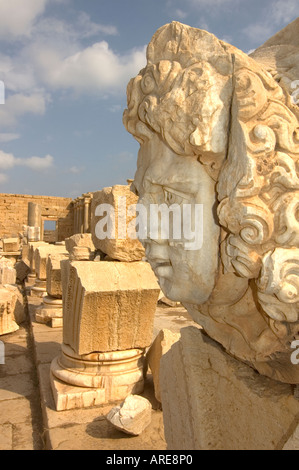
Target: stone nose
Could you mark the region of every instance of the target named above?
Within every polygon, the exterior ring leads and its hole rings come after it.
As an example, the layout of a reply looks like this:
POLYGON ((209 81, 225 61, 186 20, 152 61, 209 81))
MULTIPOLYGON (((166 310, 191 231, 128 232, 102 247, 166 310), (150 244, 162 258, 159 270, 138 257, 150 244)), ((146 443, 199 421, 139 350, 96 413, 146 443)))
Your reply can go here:
POLYGON ((163 240, 159 241, 149 240, 145 242, 145 254, 148 259, 157 261, 161 262, 170 260, 169 259, 168 248, 167 241, 163 240))

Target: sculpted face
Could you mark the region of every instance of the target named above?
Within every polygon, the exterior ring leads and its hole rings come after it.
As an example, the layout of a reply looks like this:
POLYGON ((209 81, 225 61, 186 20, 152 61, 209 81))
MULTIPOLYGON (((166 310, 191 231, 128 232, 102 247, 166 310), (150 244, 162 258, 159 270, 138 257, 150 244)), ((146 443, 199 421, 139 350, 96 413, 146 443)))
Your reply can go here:
POLYGON ((241 51, 220 41, 209 33, 174 22, 159 29, 148 46, 147 65, 128 85, 128 108, 124 114, 124 123, 127 129, 140 143, 137 172, 133 183, 139 196, 139 203, 146 208, 147 219, 151 219, 151 208, 163 206, 169 209, 170 230, 168 236, 163 236, 163 216, 158 220, 159 236, 153 236, 150 229, 143 241, 147 257, 166 296, 173 300, 182 302, 194 320, 199 323, 207 334, 221 344, 231 355, 253 366, 262 374, 286 383, 299 383, 299 368, 291 362, 291 343, 299 339, 299 225, 298 221, 299 181, 299 114, 284 90, 261 66, 241 51), (184 214, 184 208, 189 207, 189 232, 184 231, 186 223, 184 217, 177 219, 170 210, 174 205, 184 214), (181 237, 174 237, 173 230, 182 228, 181 237), (201 218, 196 211, 197 207, 202 207, 201 218), (195 238, 190 238, 190 230, 195 238))
MULTIPOLYGON (((139 195, 139 203, 145 207, 148 215, 149 222, 148 227, 152 224, 151 214, 156 205, 166 208, 176 207, 179 217, 173 216, 169 218, 169 238, 162 237, 161 231, 158 239, 153 239, 153 233, 148 233, 148 238, 143 241, 146 251, 146 256, 159 280, 160 286, 167 297, 177 301, 201 304, 208 299, 215 285, 215 278, 218 268, 218 257, 220 228, 215 218, 215 183, 206 172, 201 164, 193 157, 181 157, 175 154, 162 140, 159 135, 154 134, 151 139, 141 145, 138 158, 138 170, 135 177, 134 183, 139 195)), ((161 229, 161 219, 158 226, 161 229)))

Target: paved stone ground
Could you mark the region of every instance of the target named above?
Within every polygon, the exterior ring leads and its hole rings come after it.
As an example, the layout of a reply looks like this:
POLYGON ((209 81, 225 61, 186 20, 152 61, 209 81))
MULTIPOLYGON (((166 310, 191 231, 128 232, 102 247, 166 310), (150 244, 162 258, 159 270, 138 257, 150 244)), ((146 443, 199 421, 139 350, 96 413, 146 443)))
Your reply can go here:
MULTIPOLYGON (((5 364, 0 366, 0 450, 166 450, 163 426, 163 414, 154 396, 152 377, 149 372, 146 380, 145 389, 142 395, 149 399, 152 405, 152 421, 150 425, 140 436, 135 437, 129 436, 117 430, 106 420, 105 415, 109 412, 113 405, 83 409, 56 412, 50 384, 49 372, 52 359, 58 355, 62 341, 62 328, 53 329, 46 325, 36 323, 34 319, 35 310, 42 300, 35 297, 28 296, 28 321, 22 325, 17 332, 8 335, 0 336, 5 346, 5 364)), ((185 309, 181 307, 170 307, 158 305, 156 313, 153 338, 163 328, 167 328, 173 331, 178 331, 183 327, 194 324, 185 309)))

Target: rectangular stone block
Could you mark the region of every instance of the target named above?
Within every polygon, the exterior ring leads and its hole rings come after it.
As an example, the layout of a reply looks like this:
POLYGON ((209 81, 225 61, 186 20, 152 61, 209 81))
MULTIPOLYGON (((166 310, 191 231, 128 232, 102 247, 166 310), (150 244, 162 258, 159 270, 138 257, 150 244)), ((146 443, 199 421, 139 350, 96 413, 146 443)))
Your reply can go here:
POLYGON ((19 249, 19 239, 17 238, 6 238, 2 240, 3 244, 3 251, 6 252, 17 252, 19 249))
POLYGON ((33 272, 31 273, 35 273, 35 252, 38 247, 44 245, 48 245, 46 242, 42 241, 38 241, 36 242, 29 242, 28 245, 29 246, 28 259, 31 271, 33 272))
POLYGON ((47 262, 49 254, 64 254, 68 256, 65 245, 57 245, 45 244, 47 245, 42 245, 36 248, 34 256, 35 256, 35 268, 38 279, 42 280, 46 280, 47 276, 47 262))
POLYGON ((9 285, 0 286, 0 335, 7 334, 18 330, 19 328, 18 324, 22 323, 25 319, 24 305, 22 293, 20 291, 17 286, 9 285))
POLYGON ((181 330, 181 339, 172 346, 167 353, 162 356, 160 364, 160 382, 165 435, 169 450, 281 450, 295 430, 299 409, 299 401, 294 397, 292 385, 284 384, 261 375, 245 364, 228 355, 221 346, 195 327, 188 327, 181 330))
POLYGON ((157 302, 160 291, 156 278, 149 264, 145 262, 125 263, 114 262, 62 261, 63 312, 64 324, 63 331, 64 343, 68 345, 79 355, 88 354, 95 351, 104 352, 140 348, 145 348, 150 345, 152 339, 153 323, 157 302))
POLYGON ((15 284, 16 282, 16 270, 14 267, 14 262, 4 257, 0 258, 0 285, 7 284, 15 284))
MULTIPOLYGON (((94 193, 91 205, 91 233, 95 247, 111 257, 113 259, 123 261, 139 261, 143 259, 145 255, 144 249, 139 240, 133 238, 128 230, 136 216, 136 211, 133 206, 138 202, 138 197, 131 191, 129 186, 115 185, 94 193)), ((136 234, 135 229, 131 232, 136 234)))
POLYGON ((61 299, 62 297, 61 269, 60 261, 68 259, 68 254, 64 253, 60 253, 58 254, 51 254, 48 256, 46 268, 47 272, 47 292, 50 296, 61 299))

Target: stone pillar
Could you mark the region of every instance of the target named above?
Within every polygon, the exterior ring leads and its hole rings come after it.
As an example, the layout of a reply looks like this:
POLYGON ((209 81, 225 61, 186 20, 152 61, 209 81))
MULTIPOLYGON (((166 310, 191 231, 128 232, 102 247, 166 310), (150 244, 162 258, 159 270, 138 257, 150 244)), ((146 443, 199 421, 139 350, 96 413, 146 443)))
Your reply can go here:
POLYGON ((90 215, 91 199, 91 195, 89 194, 85 194, 83 195, 84 199, 84 218, 83 229, 83 233, 89 233, 90 231, 90 215))
POLYGON ((28 205, 28 226, 33 227, 40 227, 41 225, 41 206, 38 204, 31 202, 29 202, 28 205))
POLYGON ((60 261, 68 259, 68 255, 64 253, 60 253, 58 254, 51 254, 48 256, 46 268, 47 274, 46 285, 47 295, 43 297, 43 304, 36 310, 35 319, 38 323, 47 323, 53 328, 62 327, 63 308, 62 307, 62 295, 61 272, 60 261))
POLYGON ((144 367, 145 349, 151 344, 155 310, 160 290, 153 272, 148 263, 142 262, 131 263, 80 261, 62 261, 63 317, 63 344, 60 356, 54 359, 51 366, 51 383, 57 410, 67 409, 115 402, 123 399, 131 393, 141 393, 144 386, 144 367))
POLYGON ((168 450, 282 450, 296 429, 296 420, 299 410, 299 401, 294 396, 292 385, 284 384, 261 375, 245 364, 227 354, 221 345, 210 338, 196 327, 181 328, 181 339, 173 345, 161 359, 160 366, 160 383, 165 435, 168 450))
POLYGON ((83 233, 84 219, 84 199, 85 198, 81 197, 79 199, 79 220, 78 233, 83 233))
POLYGON ((78 213, 78 199, 75 199, 74 202, 74 234, 77 234, 78 232, 78 228, 79 224, 78 219, 79 214, 78 213))
POLYGON ((43 238, 42 213, 42 209, 41 205, 32 202, 28 202, 28 239, 30 241, 38 241, 42 239, 43 238))
POLYGON ((29 287, 32 286, 35 282, 36 278, 35 259, 35 251, 39 246, 43 245, 47 245, 47 243, 42 241, 38 241, 36 242, 29 242, 28 244, 29 248, 28 255, 28 261, 30 269, 30 273, 27 278, 28 283, 29 287))

